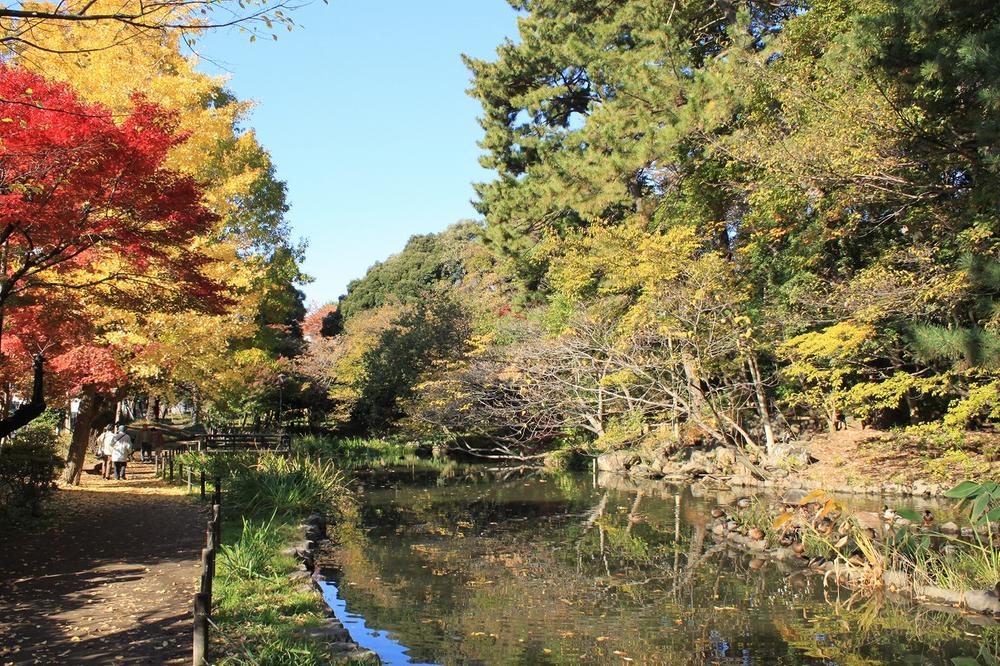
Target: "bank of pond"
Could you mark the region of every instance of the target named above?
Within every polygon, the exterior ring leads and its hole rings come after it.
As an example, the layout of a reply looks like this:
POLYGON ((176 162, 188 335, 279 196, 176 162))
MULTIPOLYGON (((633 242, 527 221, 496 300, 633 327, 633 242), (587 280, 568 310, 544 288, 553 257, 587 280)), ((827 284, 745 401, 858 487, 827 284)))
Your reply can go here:
MULTIPOLYGON (((928 604, 913 596, 913 587, 904 590, 858 574, 882 553, 900 553, 898 538, 927 539, 923 567, 949 563, 953 569, 935 572, 962 588, 995 574, 999 559, 990 534, 967 534, 964 538, 984 548, 982 561, 948 560, 963 535, 941 536, 932 527, 968 523, 967 508, 945 499, 895 498, 889 515, 881 497, 840 498, 816 494, 744 497, 729 490, 632 481, 616 475, 575 474, 523 467, 460 464, 449 460, 425 461, 411 458, 408 465, 354 471, 359 503, 356 525, 343 527, 338 543, 325 549, 318 564, 326 599, 358 644, 377 653, 385 664, 560 664, 595 663, 692 664, 936 664, 962 666, 996 664, 1000 650, 1000 627, 994 615, 943 602, 928 604), (932 515, 934 526, 902 517, 932 515)), ((879 565, 888 570, 902 563, 885 559, 879 565)))

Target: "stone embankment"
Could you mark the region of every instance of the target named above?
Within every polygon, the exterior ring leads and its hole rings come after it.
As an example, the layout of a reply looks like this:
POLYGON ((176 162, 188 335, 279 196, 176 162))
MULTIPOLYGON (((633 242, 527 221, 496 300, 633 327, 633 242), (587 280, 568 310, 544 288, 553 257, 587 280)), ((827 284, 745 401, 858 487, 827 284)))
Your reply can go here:
POLYGON ((788 546, 769 547, 767 540, 726 528, 725 522, 718 521, 712 527, 712 533, 720 542, 760 559, 770 559, 778 561, 793 569, 811 569, 824 576, 825 581, 832 577, 832 582, 849 588, 860 587, 880 589, 919 603, 950 607, 980 614, 993 620, 1000 620, 1000 597, 997 590, 954 590, 931 585, 920 584, 907 572, 895 570, 884 571, 880 568, 864 562, 856 563, 846 560, 826 561, 806 558, 788 546))
MULTIPOLYGON (((747 489, 763 489, 779 504, 794 504, 811 490, 822 490, 836 494, 905 495, 927 498, 926 502, 933 502, 948 489, 939 484, 916 481, 910 484, 880 484, 864 485, 824 484, 797 476, 785 470, 761 469, 727 448, 720 447, 707 450, 693 450, 682 460, 624 450, 604 454, 596 460, 600 487, 665 496, 677 493, 675 483, 686 483, 696 497, 713 500, 723 506, 734 504, 747 489)), ((787 571, 812 570, 828 581, 851 588, 878 589, 916 602, 979 614, 980 621, 994 622, 1000 618, 1000 590, 952 590, 920 583, 906 572, 894 570, 884 571, 868 562, 851 562, 845 557, 830 561, 806 558, 788 546, 772 546, 759 529, 752 533, 747 530, 732 529, 733 524, 725 520, 713 519, 706 515, 702 520, 720 544, 746 552, 759 560, 773 560, 787 571)), ((968 538, 974 537, 971 527, 962 528, 948 521, 936 527, 936 532, 968 538)), ((796 465, 810 465, 806 451, 798 451, 796 465)), ((909 521, 896 517, 897 527, 909 525, 909 521)), ((777 542, 777 536, 772 535, 771 544, 777 542)), ((985 527, 980 534, 987 535, 989 530, 985 527)))
POLYGON ((837 482, 832 476, 819 480, 801 474, 813 463, 806 447, 789 447, 781 454, 782 465, 763 468, 749 461, 745 456, 725 446, 706 449, 691 448, 681 460, 664 450, 641 454, 631 450, 612 451, 597 457, 598 471, 670 482, 703 480, 736 488, 758 488, 782 490, 808 490, 819 489, 842 494, 887 495, 931 497, 941 496, 949 487, 920 479, 907 484, 873 481, 862 483, 837 482))
POLYGON ((318 571, 316 565, 317 550, 322 542, 328 539, 327 524, 325 517, 319 514, 313 514, 300 525, 302 539, 287 550, 286 554, 294 557, 299 560, 301 568, 291 574, 294 579, 299 581, 304 588, 318 593, 323 600, 327 616, 322 626, 305 629, 305 635, 314 640, 326 642, 337 656, 347 661, 371 664, 382 663, 375 653, 362 648, 353 641, 348 631, 336 617, 334 612, 323 596, 318 581, 318 571))

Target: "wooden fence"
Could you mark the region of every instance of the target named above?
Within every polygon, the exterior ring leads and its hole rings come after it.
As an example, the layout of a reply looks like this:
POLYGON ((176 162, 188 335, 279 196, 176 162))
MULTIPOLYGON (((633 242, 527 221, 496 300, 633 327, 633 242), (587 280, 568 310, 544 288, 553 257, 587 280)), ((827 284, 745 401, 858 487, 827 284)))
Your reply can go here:
POLYGON ((267 451, 286 452, 290 450, 291 436, 286 433, 213 433, 213 434, 198 435, 197 450, 205 453, 222 452, 253 451, 267 451))
MULTIPOLYGON (((214 480, 214 490, 212 500, 212 518, 207 522, 206 535, 206 547, 201 550, 201 571, 199 592, 194 596, 193 609, 193 648, 192 657, 194 666, 205 666, 207 662, 210 623, 212 611, 212 590, 215 571, 217 549, 220 543, 221 529, 221 481, 217 476, 214 480)), ((205 497, 205 476, 201 473, 201 494, 205 497)))
MULTIPOLYGON (((199 592, 194 596, 193 609, 193 646, 192 657, 194 666, 206 666, 212 610, 212 588, 215 571, 216 555, 220 543, 221 517, 221 479, 215 476, 212 497, 212 515, 206 527, 206 544, 201 553, 201 571, 199 592)), ((262 452, 269 451, 288 454, 290 450, 290 435, 282 433, 229 433, 198 436, 197 451, 205 453, 218 453, 248 451, 262 452)), ((159 477, 171 482, 176 478, 186 481, 188 493, 193 490, 194 485, 198 483, 201 499, 207 499, 206 473, 199 469, 196 480, 194 469, 179 459, 179 452, 196 449, 193 442, 181 446, 176 445, 154 452, 155 473, 159 477)))
POLYGON ((174 481, 176 471, 176 477, 186 481, 188 493, 196 483, 200 483, 200 495, 202 499, 206 499, 206 477, 204 471, 199 472, 200 477, 196 482, 194 469, 189 465, 185 465, 178 457, 179 450, 175 449, 166 449, 154 452, 155 475, 168 481, 174 481))
MULTIPOLYGON (((198 593, 194 595, 192 663, 196 666, 206 666, 212 610, 212 590, 216 564, 216 557, 221 535, 221 477, 214 477, 213 482, 211 517, 207 522, 205 547, 201 550, 201 570, 198 593)), ((194 484, 194 472, 190 465, 186 466, 177 458, 178 449, 165 449, 154 453, 156 475, 168 481, 174 481, 176 472, 178 478, 184 479, 186 474, 187 488, 190 493, 194 484)), ((201 499, 207 499, 206 476, 204 471, 198 472, 198 481, 201 499)))

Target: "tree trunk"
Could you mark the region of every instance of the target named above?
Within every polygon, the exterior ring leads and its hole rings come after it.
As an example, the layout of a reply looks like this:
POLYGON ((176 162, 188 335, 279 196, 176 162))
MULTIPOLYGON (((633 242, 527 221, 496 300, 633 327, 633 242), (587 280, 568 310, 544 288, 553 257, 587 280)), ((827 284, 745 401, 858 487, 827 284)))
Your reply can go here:
POLYGON ((758 410, 762 423, 765 435, 766 453, 768 459, 772 459, 775 453, 775 440, 771 421, 767 404, 767 400, 755 355, 751 352, 747 356, 747 361, 754 389, 758 410))
POLYGON ((100 409, 103 401, 97 393, 95 384, 86 384, 83 388, 76 424, 74 429, 63 475, 63 481, 73 485, 79 485, 81 475, 85 462, 93 421, 100 409))
POLYGON ((195 386, 192 391, 192 401, 193 405, 192 416, 192 425, 195 426, 199 425, 201 421, 201 411, 202 407, 199 388, 195 386))
POLYGON ((147 396, 145 415, 145 420, 150 421, 154 420, 153 408, 154 410, 154 401, 151 395, 147 396))
POLYGON ((16 430, 26 425, 43 413, 46 406, 44 399, 43 385, 44 373, 44 358, 40 355, 35 355, 33 363, 34 375, 32 397, 30 401, 22 405, 9 416, 0 420, 0 438, 6 437, 16 430))
POLYGON ((691 415, 699 419, 705 408, 705 397, 701 385, 700 375, 697 361, 687 350, 681 351, 681 359, 685 377, 687 390, 689 397, 689 405, 691 415))

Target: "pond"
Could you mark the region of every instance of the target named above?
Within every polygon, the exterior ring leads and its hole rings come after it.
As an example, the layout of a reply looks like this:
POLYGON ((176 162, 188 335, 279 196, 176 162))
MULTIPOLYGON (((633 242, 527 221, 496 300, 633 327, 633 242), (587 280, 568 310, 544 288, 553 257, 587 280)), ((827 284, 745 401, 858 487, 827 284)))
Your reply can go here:
POLYGON ((996 626, 948 609, 935 610, 886 597, 853 599, 849 591, 823 587, 823 577, 759 560, 716 545, 710 533, 710 509, 728 497, 696 496, 690 490, 657 485, 636 489, 618 477, 542 473, 527 469, 495 469, 449 465, 442 469, 409 468, 363 479, 361 526, 325 557, 326 596, 357 642, 381 655, 385 664, 842 664, 935 664, 964 666, 996 654, 1000 633, 996 626))

